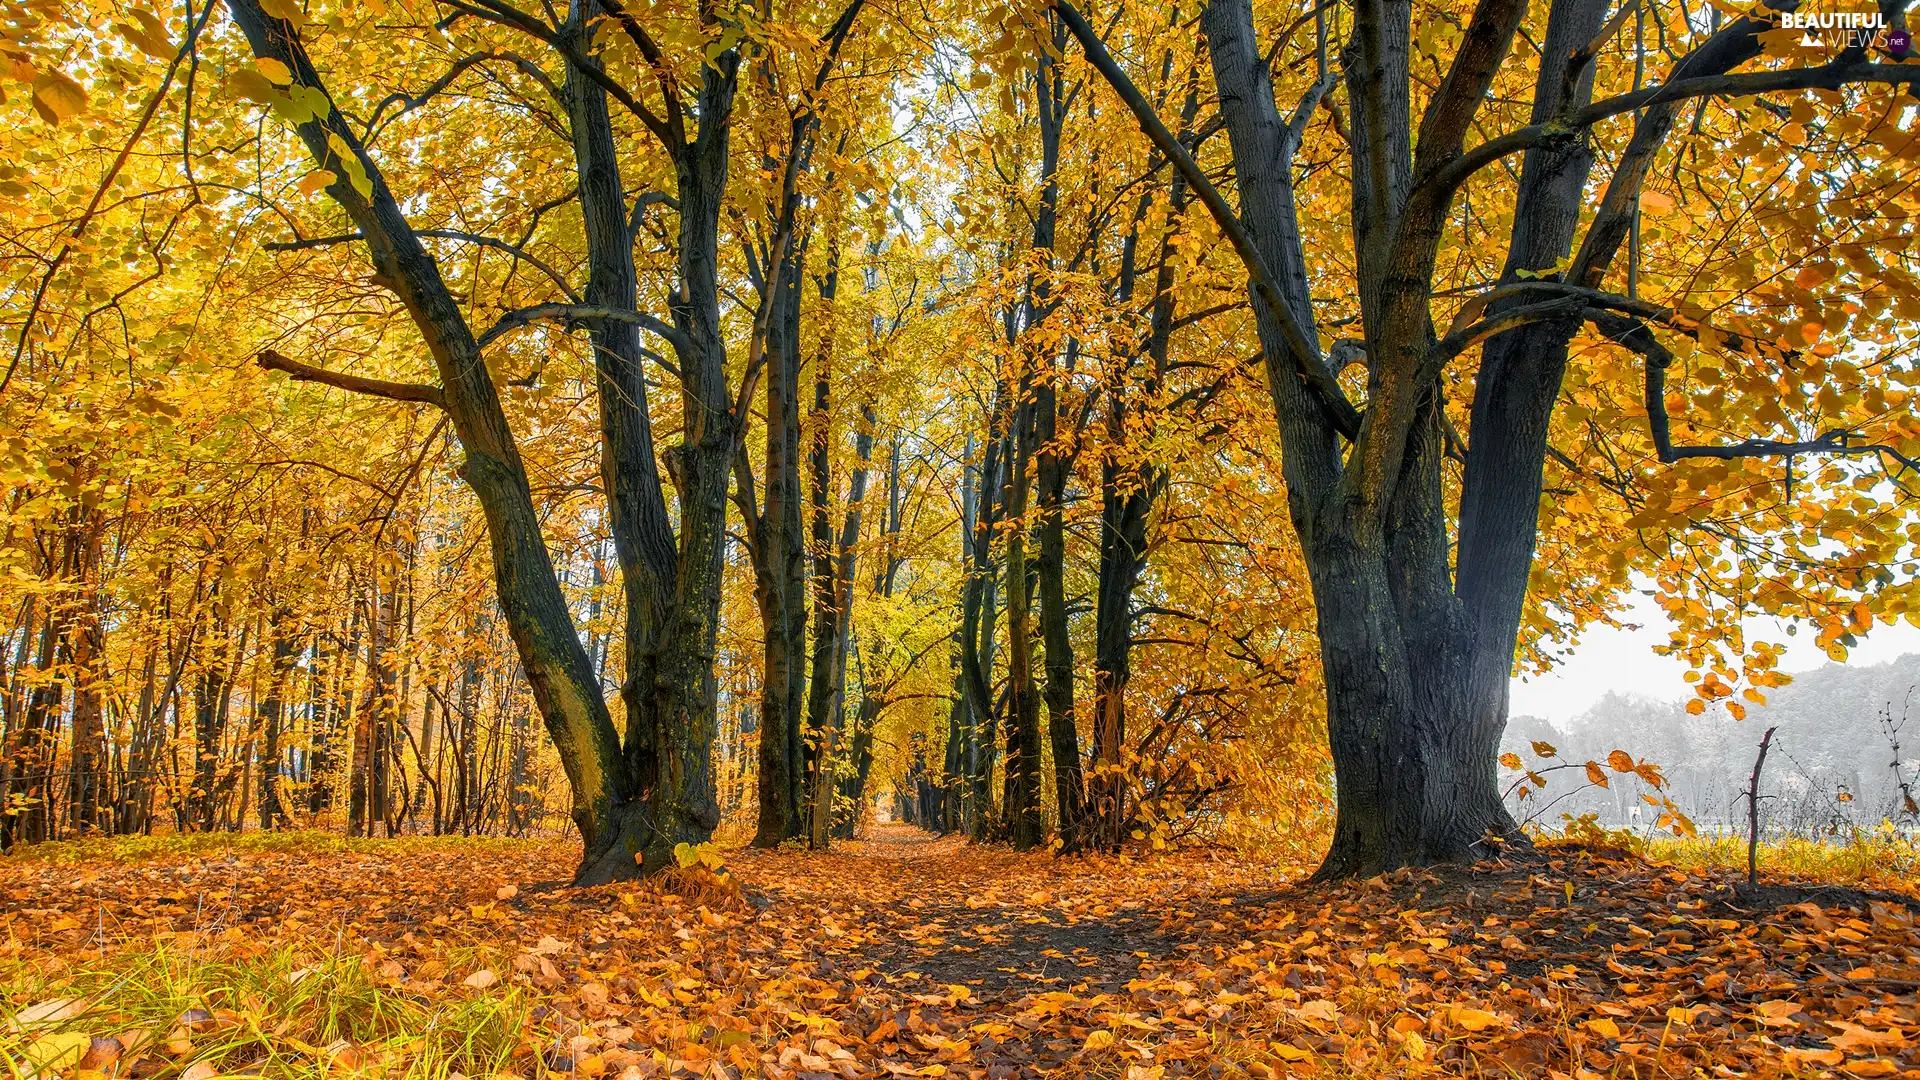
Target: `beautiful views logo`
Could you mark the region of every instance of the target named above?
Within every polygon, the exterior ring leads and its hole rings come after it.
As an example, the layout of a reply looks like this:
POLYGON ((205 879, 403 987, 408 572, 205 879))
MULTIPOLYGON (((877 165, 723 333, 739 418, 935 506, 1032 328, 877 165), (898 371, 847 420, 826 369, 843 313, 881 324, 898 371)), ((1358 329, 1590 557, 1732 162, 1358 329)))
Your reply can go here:
POLYGON ((1838 50, 1853 48, 1876 48, 1897 56, 1903 56, 1911 49, 1911 38, 1906 30, 1892 27, 1886 15, 1881 12, 1781 12, 1779 25, 1784 29, 1796 29, 1802 32, 1799 44, 1808 47, 1824 46, 1838 50))

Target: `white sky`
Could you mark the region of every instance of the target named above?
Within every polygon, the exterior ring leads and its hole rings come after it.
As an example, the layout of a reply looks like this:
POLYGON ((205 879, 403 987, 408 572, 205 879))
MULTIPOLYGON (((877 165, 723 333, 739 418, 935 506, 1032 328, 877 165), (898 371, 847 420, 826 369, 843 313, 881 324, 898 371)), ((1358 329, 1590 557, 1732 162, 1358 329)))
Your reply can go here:
MULTIPOLYGON (((1660 700, 1683 700, 1693 693, 1682 677, 1689 667, 1682 661, 1653 653, 1653 646, 1667 642, 1672 626, 1651 598, 1636 593, 1623 621, 1639 624, 1637 631, 1595 626, 1586 633, 1556 668, 1544 675, 1512 681, 1510 713, 1540 717, 1557 723, 1582 714, 1608 691, 1630 692, 1660 700)), ((1803 626, 1797 636, 1787 637, 1783 624, 1769 618, 1753 618, 1744 624, 1748 639, 1787 644, 1780 670, 1794 674, 1816 669, 1831 662, 1814 643, 1815 632, 1803 626)), ((1879 624, 1849 652, 1848 664, 1865 666, 1887 662, 1909 653, 1920 653, 1920 628, 1903 622, 1891 626, 1879 624)))

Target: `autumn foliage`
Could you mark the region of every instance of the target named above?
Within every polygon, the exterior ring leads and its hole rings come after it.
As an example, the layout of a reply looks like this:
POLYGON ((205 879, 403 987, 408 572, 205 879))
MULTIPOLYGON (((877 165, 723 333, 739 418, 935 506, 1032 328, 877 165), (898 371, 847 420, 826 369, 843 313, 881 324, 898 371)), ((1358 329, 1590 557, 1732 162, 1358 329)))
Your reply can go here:
POLYGON ((1627 745, 1588 762, 1504 741, 1508 686, 1651 594, 1693 670, 1689 712, 1735 724, 1787 676, 1744 619, 1771 613, 1837 660, 1877 625, 1920 622, 1917 79, 1897 2, 1860 36, 1785 28, 1773 6, 1572 0, 1132 3, 638 0, 187 0, 182 4, 7 2, 0 59, 0 794, 7 1062, 34 1079, 325 1071, 502 1077, 1416 1074, 1913 1072, 1913 923, 1899 894, 1757 894, 1645 860, 1650 842, 1574 821, 1575 847, 1550 847, 1513 800, 1580 785, 1633 787, 1657 832, 1693 834, 1660 769, 1627 745))

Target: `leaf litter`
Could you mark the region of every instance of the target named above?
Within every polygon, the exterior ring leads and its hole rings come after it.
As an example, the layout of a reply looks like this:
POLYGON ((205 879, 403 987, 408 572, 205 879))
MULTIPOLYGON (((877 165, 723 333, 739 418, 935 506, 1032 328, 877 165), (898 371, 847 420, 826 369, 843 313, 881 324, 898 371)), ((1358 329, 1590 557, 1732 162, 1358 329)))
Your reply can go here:
POLYGON ((830 853, 732 851, 720 874, 700 865, 659 882, 576 889, 564 886, 576 850, 567 842, 447 842, 9 866, 0 887, 0 1048, 21 1080, 353 1075, 511 1080, 644 1080, 655 1077, 857 1080, 870 1077, 1198 1077, 1500 1075, 1586 1080, 1596 1077, 1920 1077, 1920 931, 1903 896, 1776 885, 1756 893, 1606 848, 1556 847, 1459 868, 1397 872, 1360 883, 1289 884, 1301 871, 1212 850, 1055 860, 885 826, 830 853), (142 1013, 156 949, 197 967, 199 981, 142 1013))

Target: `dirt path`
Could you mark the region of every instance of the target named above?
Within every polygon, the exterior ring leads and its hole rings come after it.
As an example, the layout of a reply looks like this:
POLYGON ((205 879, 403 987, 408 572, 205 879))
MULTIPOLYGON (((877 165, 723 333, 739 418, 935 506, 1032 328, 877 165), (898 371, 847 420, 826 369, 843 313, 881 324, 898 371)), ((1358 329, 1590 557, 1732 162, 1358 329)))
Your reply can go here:
POLYGON ((1166 960, 1182 942, 1201 942, 1223 902, 1248 885, 1241 873, 1224 882, 1185 872, 1168 876, 1150 896, 1115 898, 1109 876, 1088 865, 974 848, 957 838, 938 838, 905 825, 875 827, 870 837, 823 856, 774 855, 736 860, 743 874, 762 883, 768 898, 781 907, 820 912, 829 921, 821 943, 823 959, 836 970, 872 968, 897 985, 933 990, 961 984, 982 1002, 1015 998, 1034 991, 1118 992, 1147 960, 1166 960))

